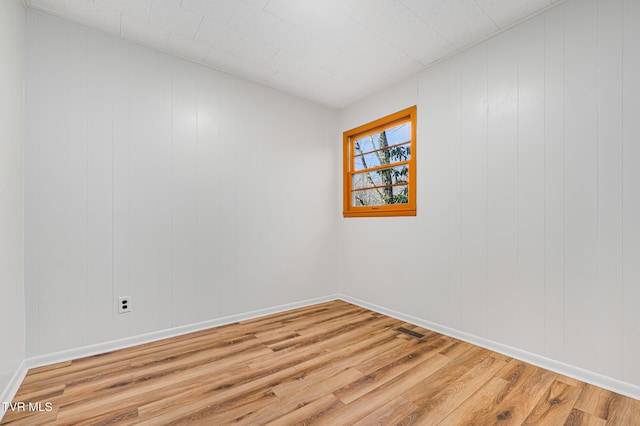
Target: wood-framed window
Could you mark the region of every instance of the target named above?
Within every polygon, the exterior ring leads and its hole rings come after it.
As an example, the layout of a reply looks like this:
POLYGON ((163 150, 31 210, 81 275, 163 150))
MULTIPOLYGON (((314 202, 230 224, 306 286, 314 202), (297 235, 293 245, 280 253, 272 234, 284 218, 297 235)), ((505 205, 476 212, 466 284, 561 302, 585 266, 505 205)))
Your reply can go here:
POLYGON ((414 106, 345 132, 343 136, 343 168, 344 204, 343 213, 344 217, 389 216, 416 216, 416 163, 415 159, 416 125, 416 107, 414 106))

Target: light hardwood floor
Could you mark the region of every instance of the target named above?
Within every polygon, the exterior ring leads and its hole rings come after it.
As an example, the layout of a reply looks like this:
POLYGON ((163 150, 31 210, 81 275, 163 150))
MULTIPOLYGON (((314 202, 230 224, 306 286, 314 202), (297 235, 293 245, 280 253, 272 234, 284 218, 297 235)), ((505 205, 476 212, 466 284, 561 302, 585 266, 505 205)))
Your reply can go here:
POLYGON ((386 425, 390 424, 459 425, 519 424, 574 425, 640 425, 640 402, 528 364, 506 356, 340 301, 333 301, 100 355, 33 369, 27 375, 13 402, 41 403, 42 412, 8 411, 1 424, 38 425, 68 425, 131 424, 154 425, 187 424, 219 425, 234 424, 260 425, 267 424, 386 425), (424 334, 422 341, 396 331, 399 326, 424 334))

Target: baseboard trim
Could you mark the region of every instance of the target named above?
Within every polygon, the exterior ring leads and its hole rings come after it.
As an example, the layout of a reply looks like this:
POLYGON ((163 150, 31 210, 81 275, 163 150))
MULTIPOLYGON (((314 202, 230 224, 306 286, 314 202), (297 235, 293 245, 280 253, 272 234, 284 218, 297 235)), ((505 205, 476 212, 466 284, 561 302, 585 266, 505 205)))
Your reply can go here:
MULTIPOLYGON (((27 373, 28 369, 95 355, 206 329, 308 306, 335 300, 341 300, 404 321, 468 342, 549 370, 635 399, 640 400, 640 387, 623 381, 529 352, 480 337, 452 328, 343 294, 333 294, 320 297, 218 318, 206 321, 121 339, 28 358, 21 363, 2 393, 0 401, 12 401, 27 373)), ((0 409, 0 421, 4 415, 4 409, 0 409)))
POLYGON ((28 370, 28 363, 25 358, 19 365, 8 383, 5 388, 0 395, 0 396, 0 422, 4 416, 6 411, 5 404, 1 404, 3 402, 11 402, 16 394, 26 375, 28 370))
POLYGON ((334 294, 276 306, 218 318, 210 320, 134 336, 96 344, 28 358, 26 364, 28 368, 33 368, 95 355, 102 354, 116 350, 173 337, 254 318, 312 305, 338 299, 338 296, 334 294))
POLYGON ((626 396, 640 400, 640 386, 635 385, 591 371, 507 345, 476 336, 468 333, 397 311, 359 299, 342 294, 339 294, 339 299, 382 314, 426 328, 451 337, 518 359, 537 366, 626 396))

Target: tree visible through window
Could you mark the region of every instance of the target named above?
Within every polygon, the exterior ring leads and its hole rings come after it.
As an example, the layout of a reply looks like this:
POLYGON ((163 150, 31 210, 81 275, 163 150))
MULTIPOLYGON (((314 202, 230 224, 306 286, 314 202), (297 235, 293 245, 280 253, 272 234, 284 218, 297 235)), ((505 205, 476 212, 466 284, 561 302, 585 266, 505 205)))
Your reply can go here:
POLYGON ((362 126, 344 133, 344 217, 361 216, 395 216, 416 214, 415 189, 415 122, 416 108, 412 107, 362 126))

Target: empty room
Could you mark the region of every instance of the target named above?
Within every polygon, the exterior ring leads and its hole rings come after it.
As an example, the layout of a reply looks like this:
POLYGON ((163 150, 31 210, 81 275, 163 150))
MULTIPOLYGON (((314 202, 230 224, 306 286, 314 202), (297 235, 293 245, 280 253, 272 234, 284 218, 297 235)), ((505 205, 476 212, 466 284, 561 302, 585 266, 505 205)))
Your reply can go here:
POLYGON ((640 425, 640 0, 0 0, 0 325, 0 425, 167 425, 171 424, 476 425, 640 425))

